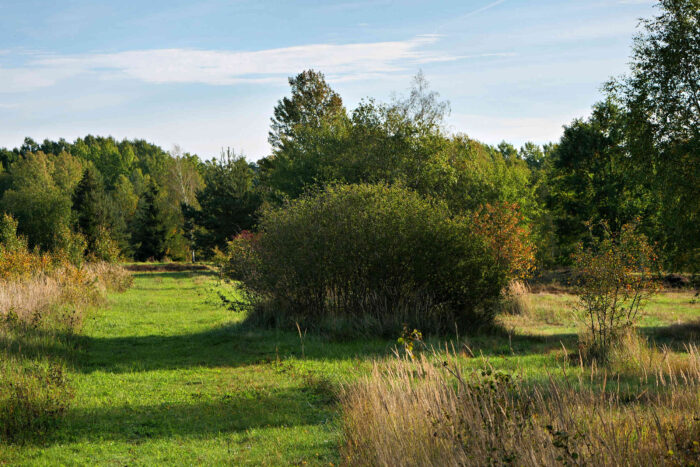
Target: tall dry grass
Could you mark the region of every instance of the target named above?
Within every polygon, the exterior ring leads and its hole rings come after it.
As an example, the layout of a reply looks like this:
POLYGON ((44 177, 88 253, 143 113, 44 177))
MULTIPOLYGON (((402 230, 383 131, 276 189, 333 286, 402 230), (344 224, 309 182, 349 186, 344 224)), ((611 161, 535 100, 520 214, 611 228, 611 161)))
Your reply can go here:
POLYGON ((64 262, 30 272, 16 267, 5 267, 12 272, 0 280, 0 442, 21 442, 40 436, 56 425, 70 403, 72 392, 66 374, 66 365, 76 351, 72 338, 74 331, 79 327, 86 309, 104 302, 107 291, 123 291, 131 285, 132 277, 126 270, 114 264, 100 263, 77 266, 64 262))
POLYGON ((504 295, 504 312, 511 315, 527 315, 531 314, 533 307, 529 287, 522 280, 513 280, 507 285, 504 295))
POLYGON ((0 280, 0 317, 15 319, 25 323, 37 324, 69 309, 74 323, 66 323, 78 326, 84 308, 97 305, 103 302, 107 291, 123 291, 131 285, 133 279, 129 272, 117 265, 108 263, 94 263, 79 267, 68 264, 24 278, 9 280, 0 280))
POLYGON ((340 396, 346 440, 342 450, 343 459, 349 465, 395 466, 506 465, 540 466, 547 465, 698 465, 700 454, 700 356, 696 347, 689 347, 687 359, 691 362, 682 374, 666 371, 659 365, 656 382, 637 391, 614 384, 606 379, 597 384, 553 375, 544 383, 530 384, 487 367, 479 371, 463 372, 457 360, 449 356, 441 365, 434 358, 397 359, 388 363, 377 363, 369 376, 342 389, 340 396))

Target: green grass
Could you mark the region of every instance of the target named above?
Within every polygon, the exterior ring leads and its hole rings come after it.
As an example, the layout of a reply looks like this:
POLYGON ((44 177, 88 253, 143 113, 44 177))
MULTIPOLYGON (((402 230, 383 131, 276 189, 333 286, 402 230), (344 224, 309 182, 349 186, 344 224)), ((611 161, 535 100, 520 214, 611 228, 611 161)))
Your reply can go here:
MULTIPOLYGON (((214 276, 203 272, 152 272, 135 274, 135 286, 125 293, 110 295, 110 306, 90 313, 77 339, 79 350, 76 358, 65 358, 75 398, 58 428, 42 439, 20 445, 0 445, 0 463, 24 465, 221 465, 338 465, 338 448, 342 440, 333 388, 369 369, 372 359, 390 356, 396 341, 375 339, 336 342, 308 334, 302 343, 295 330, 253 330, 241 326, 244 316, 224 307, 217 293, 223 289, 214 276)), ((514 330, 511 336, 503 334, 465 338, 474 353, 488 358, 492 365, 507 370, 523 370, 528 379, 546 378, 553 368, 563 364, 562 345, 575 348, 575 328, 563 310, 570 297, 538 294, 534 303, 540 310, 528 319, 517 317, 506 324, 514 330)), ((699 305, 690 303, 691 294, 664 294, 651 303, 649 316, 643 323, 649 333, 661 335, 671 325, 699 319, 699 305)), ((471 365, 479 365, 480 359, 470 359, 471 365)), ((51 347, 40 348, 50 354, 51 347)))

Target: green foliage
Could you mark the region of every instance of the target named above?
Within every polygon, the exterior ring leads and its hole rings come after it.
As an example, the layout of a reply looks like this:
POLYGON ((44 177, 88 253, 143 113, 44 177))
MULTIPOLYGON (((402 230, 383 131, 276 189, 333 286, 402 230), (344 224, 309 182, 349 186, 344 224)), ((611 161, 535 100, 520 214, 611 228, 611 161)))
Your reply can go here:
MULTIPOLYGON (((591 117, 586 121, 578 120, 566 127, 561 141, 553 153, 549 175, 548 205, 552 212, 554 226, 556 230, 560 261, 565 262, 580 241, 588 234, 587 223, 591 222, 594 226, 607 225, 614 232, 620 232, 621 226, 640 217, 648 221, 644 227, 651 228, 655 206, 653 196, 639 183, 625 147, 624 111, 611 100, 595 106, 591 117)), ((603 235, 599 229, 596 235, 603 235)))
POLYGON ((113 222, 109 217, 111 213, 110 205, 103 188, 100 174, 88 166, 73 195, 73 207, 75 231, 83 235, 86 242, 87 254, 103 260, 114 259, 119 256, 107 252, 110 250, 109 243, 113 243, 110 238, 109 227, 113 222))
POLYGON ((184 220, 180 206, 182 202, 196 205, 195 192, 202 187, 201 164, 197 156, 182 154, 177 150, 171 155, 156 146, 142 140, 122 141, 89 135, 70 144, 63 140, 38 143, 27 137, 22 146, 11 151, 0 150, 0 159, 7 172, 0 173, 1 209, 18 219, 20 232, 26 236, 31 246, 38 246, 46 250, 62 249, 77 254, 80 236, 87 244, 87 254, 94 258, 115 258, 119 255, 131 256, 133 252, 132 235, 138 226, 136 213, 139 202, 151 181, 155 182, 162 194, 158 201, 165 230, 165 247, 169 256, 181 259, 188 257, 191 246, 184 236, 184 220))
POLYGON ((405 324, 404 326, 401 335, 397 340, 397 343, 403 347, 404 351, 411 359, 415 359, 415 354, 420 348, 416 348, 416 344, 424 346, 422 332, 416 329, 409 331, 409 329, 405 324))
POLYGON ((619 101, 626 111, 625 131, 630 158, 635 167, 639 185, 649 186, 652 198, 658 200, 659 220, 653 236, 662 244, 668 266, 697 270, 700 258, 700 0, 660 0, 660 15, 642 21, 643 30, 635 39, 629 74, 609 83, 607 87, 611 96, 619 101))
POLYGON ((166 228, 163 222, 163 214, 160 208, 158 196, 160 192, 158 186, 151 180, 142 198, 136 220, 136 227, 132 239, 135 251, 134 257, 138 260, 144 261, 149 259, 162 260, 166 253, 165 245, 166 235, 166 228))
POLYGON ((46 434, 48 430, 53 429, 68 407, 72 395, 65 376, 65 370, 59 363, 43 364, 37 362, 21 365, 13 358, 0 360, 0 442, 9 443, 16 443, 40 438, 46 434))
POLYGON ((283 151, 287 144, 294 142, 297 137, 297 132, 306 128, 318 128, 326 118, 336 116, 345 112, 340 96, 327 85, 323 73, 312 70, 306 70, 294 77, 289 78, 292 96, 279 101, 274 110, 274 115, 271 119, 271 128, 268 139, 273 148, 283 151))
POLYGON ((92 247, 88 252, 89 258, 94 261, 104 261, 112 263, 119 261, 122 258, 121 251, 117 242, 112 237, 111 233, 107 228, 100 226, 97 230, 96 235, 93 242, 92 247))
POLYGON ((64 231, 70 225, 71 205, 70 195, 59 186, 53 178, 54 170, 54 158, 41 152, 26 154, 11 167, 10 171, 11 181, 10 188, 4 192, 0 204, 5 212, 10 213, 17 220, 20 233, 26 236, 30 247, 38 246, 47 250, 55 248, 60 240, 55 233, 64 231))
POLYGON ((499 266, 493 253, 483 238, 474 234, 470 218, 452 218, 444 203, 428 202, 415 192, 395 186, 377 185, 338 185, 294 201, 283 208, 268 208, 261 217, 259 238, 238 239, 229 251, 233 265, 246 264, 233 269, 249 288, 277 312, 276 318, 284 322, 299 322, 308 327, 346 322, 351 329, 347 332, 368 331, 396 334, 404 323, 431 332, 452 332, 456 322, 461 330, 491 323, 500 294, 508 279, 508 265, 499 266))
POLYGON ((74 155, 92 163, 103 176, 107 185, 112 187, 120 175, 126 175, 130 173, 135 161, 136 157, 132 148, 128 146, 121 146, 112 138, 93 137, 89 135, 82 139, 77 139, 70 149, 74 155))
POLYGON ((652 275, 656 270, 656 256, 645 236, 637 232, 635 225, 625 224, 621 229, 619 235, 612 236, 604 224, 605 235, 602 239, 594 236, 589 246, 579 245, 574 256, 577 281, 577 292, 580 301, 577 310, 585 329, 581 344, 585 353, 589 357, 606 361, 611 350, 638 321, 640 312, 646 300, 655 293, 655 286, 652 275))
POLYGON ((243 230, 250 230, 256 225, 257 213, 263 199, 255 186, 255 173, 253 167, 241 156, 235 156, 231 150, 221 154, 221 159, 206 162, 203 167, 204 188, 196 193, 196 200, 199 210, 188 204, 182 203, 184 216, 192 224, 192 234, 199 248, 207 252, 215 248, 224 248, 227 242, 243 230))
MULTIPOLYGON (((293 125, 293 137, 287 136, 271 157, 259 161, 261 182, 274 195, 294 199, 310 189, 340 181, 346 183, 399 183, 424 195, 445 200, 455 213, 472 211, 489 202, 517 202, 529 218, 536 214, 536 206, 527 163, 520 159, 512 146, 504 144, 496 148, 471 140, 465 136, 447 137, 443 131, 443 121, 449 109, 448 103, 439 101, 437 92, 430 91, 423 74, 418 74, 408 96, 384 105, 370 99, 362 101, 349 118, 343 109, 323 113, 311 124, 300 122, 293 125)), ((293 87, 292 101, 300 99, 293 87)))
POLYGON ((27 247, 26 239, 17 235, 18 221, 14 219, 11 215, 3 214, 0 220, 0 244, 4 251, 12 251, 25 250, 27 247))
MULTIPOLYGON (((587 236, 586 223, 608 226, 616 235, 625 224, 639 218, 639 229, 659 246, 666 267, 696 272, 700 261, 700 55, 699 0, 660 0, 658 16, 642 21, 642 31, 634 41, 630 74, 606 84, 607 98, 594 106, 591 118, 571 122, 558 145, 525 143, 519 150, 504 141, 494 147, 446 130, 445 119, 451 109, 428 84, 422 72, 416 76, 407 95, 381 104, 368 97, 350 112, 319 70, 307 70, 289 78, 290 93, 274 107, 269 136, 272 153, 254 165, 229 151, 218 160, 206 162, 175 147, 170 153, 143 140, 124 140, 88 135, 73 142, 25 139, 20 148, 0 149, 0 210, 13 216, 30 248, 70 251, 74 257, 85 240, 88 255, 107 259, 117 257, 115 243, 123 256, 143 258, 142 245, 157 257, 164 255, 177 260, 189 259, 196 250, 207 256, 244 230, 256 230, 259 208, 268 203, 277 206, 337 184, 381 184, 402 186, 446 206, 452 216, 472 216, 485 206, 517 205, 520 225, 535 242, 538 265, 547 267, 568 264, 577 244, 587 236), (151 204, 152 185, 160 192, 151 204), (143 232, 146 217, 153 224, 143 232)), ((598 227, 594 235, 605 235, 598 227)))

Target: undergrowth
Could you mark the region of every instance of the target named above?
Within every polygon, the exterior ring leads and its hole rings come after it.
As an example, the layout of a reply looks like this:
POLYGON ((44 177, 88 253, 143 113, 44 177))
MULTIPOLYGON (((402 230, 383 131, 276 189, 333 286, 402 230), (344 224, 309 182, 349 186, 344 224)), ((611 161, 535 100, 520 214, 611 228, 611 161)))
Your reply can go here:
MULTIPOLYGON (((131 275, 115 264, 99 263, 78 266, 65 262, 58 262, 51 259, 41 269, 21 271, 17 264, 2 266, 6 270, 13 268, 13 274, 6 274, 0 282, 0 387, 0 442, 18 443, 33 439, 39 439, 57 424, 71 401, 72 393, 66 374, 66 366, 76 354, 77 344, 74 335, 81 325, 87 309, 104 303, 107 291, 123 291, 131 285, 131 275)), ((35 253, 25 252, 28 267, 33 267, 39 260, 32 259, 35 253)))
POLYGON ((570 378, 564 367, 542 382, 527 382, 515 373, 497 371, 486 362, 477 370, 464 370, 459 360, 449 355, 413 358, 398 357, 390 362, 376 363, 370 375, 342 388, 340 396, 346 440, 342 450, 343 460, 350 465, 530 465, 697 465, 700 458, 700 356, 696 347, 689 345, 683 366, 652 365, 645 374, 639 373, 640 385, 616 384, 607 372, 589 368, 589 378, 580 373, 578 378, 570 378))

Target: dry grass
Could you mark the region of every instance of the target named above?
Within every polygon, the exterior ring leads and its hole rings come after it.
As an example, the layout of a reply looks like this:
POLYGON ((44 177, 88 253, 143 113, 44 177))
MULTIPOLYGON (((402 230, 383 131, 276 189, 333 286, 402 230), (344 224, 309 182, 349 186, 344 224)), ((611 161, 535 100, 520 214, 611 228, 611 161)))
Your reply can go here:
POLYGON ((129 272, 117 265, 106 263, 94 263, 80 268, 69 265, 46 272, 42 272, 32 277, 19 280, 8 280, 0 281, 0 316, 11 317, 25 323, 37 324, 51 315, 69 309, 71 320, 76 320, 72 327, 78 324, 83 310, 87 307, 101 303, 107 291, 124 291, 131 285, 132 278, 129 272))
POLYGON ((509 283, 505 293, 504 312, 510 315, 519 315, 524 316, 528 315, 532 312, 533 308, 529 287, 523 282, 519 280, 514 280, 509 283))
POLYGON ((112 264, 98 263, 77 267, 68 263, 64 263, 56 267, 44 268, 33 273, 7 275, 0 282, 0 442, 22 442, 32 438, 40 437, 55 425, 68 406, 71 398, 71 391, 65 376, 65 363, 57 353, 61 350, 70 355, 74 350, 69 338, 81 323, 86 308, 103 303, 107 291, 123 291, 131 285, 131 275, 121 267, 112 264))
POLYGON ((86 266, 87 271, 102 290, 113 292, 122 292, 130 288, 133 283, 133 277, 127 268, 121 266, 113 263, 103 262, 92 263, 86 266))
POLYGON ((692 345, 685 345, 686 353, 675 353, 665 346, 659 347, 633 330, 629 330, 625 335, 621 336, 620 340, 612 350, 611 355, 610 367, 617 374, 640 377, 645 384, 652 381, 656 384, 664 385, 668 379, 673 382, 693 380, 693 375, 700 375, 700 357, 697 353, 697 348, 692 345))
POLYGON ((38 314, 60 302, 62 294, 62 289, 59 283, 55 278, 42 276, 22 281, 13 281, 0 283, 0 313, 7 315, 14 313, 20 320, 28 322, 33 321, 38 314))
POLYGON ((416 361, 400 358, 388 363, 376 363, 370 376, 343 388, 340 395, 346 439, 342 458, 350 465, 532 465, 697 465, 700 458, 700 356, 696 348, 691 346, 682 379, 672 368, 669 373, 662 364, 656 368, 657 378, 652 386, 638 391, 610 384, 606 379, 595 384, 582 378, 575 380, 551 376, 548 382, 529 385, 507 374, 494 371, 486 365, 483 370, 463 374, 458 360, 448 356, 446 362, 439 364, 432 358, 423 357, 416 361))

